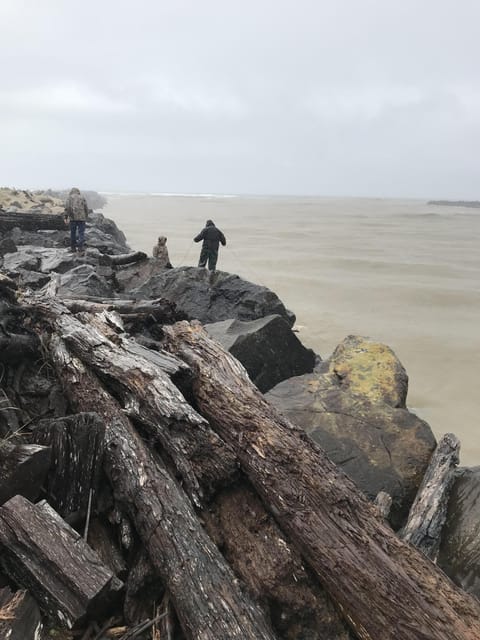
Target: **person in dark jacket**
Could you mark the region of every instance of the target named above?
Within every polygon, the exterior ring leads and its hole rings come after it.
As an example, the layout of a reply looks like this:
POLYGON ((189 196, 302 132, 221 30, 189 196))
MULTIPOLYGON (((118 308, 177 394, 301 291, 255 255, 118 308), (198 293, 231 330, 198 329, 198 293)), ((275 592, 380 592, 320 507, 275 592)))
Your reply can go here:
POLYGON ((226 240, 224 235, 221 230, 216 227, 212 220, 207 220, 205 228, 194 238, 195 243, 203 240, 203 242, 198 265, 200 267, 205 267, 208 260, 208 269, 214 273, 218 257, 219 244, 226 245, 226 240))

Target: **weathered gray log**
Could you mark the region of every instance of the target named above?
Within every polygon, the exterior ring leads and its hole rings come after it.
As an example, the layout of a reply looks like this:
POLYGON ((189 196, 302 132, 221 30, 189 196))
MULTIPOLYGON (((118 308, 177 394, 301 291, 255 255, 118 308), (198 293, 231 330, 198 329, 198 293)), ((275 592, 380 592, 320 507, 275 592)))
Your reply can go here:
POLYGON ((65 298, 61 301, 71 312, 76 313, 83 311, 93 313, 100 313, 104 311, 115 311, 121 315, 131 321, 136 319, 141 320, 151 316, 155 318, 158 322, 167 323, 172 323, 182 318, 172 302, 162 298, 154 300, 140 300, 140 301, 120 299, 106 299, 100 298, 88 297, 82 300, 65 298))
POLYGON ((47 478, 46 489, 49 503, 63 517, 78 512, 86 516, 91 491, 94 500, 97 493, 102 465, 104 437, 105 429, 103 421, 94 413, 83 413, 63 418, 42 420, 34 430, 33 439, 35 443, 50 446, 52 454, 52 464, 47 478))
POLYGON ((18 591, 14 593, 7 587, 0 589, 0 637, 4 640, 41 640, 42 623, 40 611, 35 601, 27 591, 18 591))
POLYGON ((190 503, 167 471, 163 463, 148 450, 117 403, 103 388, 95 377, 75 358, 71 356, 62 340, 54 336, 50 343, 50 352, 72 406, 77 410, 96 410, 106 422, 105 469, 114 490, 116 499, 130 515, 156 569, 173 599, 184 633, 189 640, 218 640, 223 637, 235 640, 273 640, 274 636, 268 627, 261 613, 242 592, 233 574, 199 522, 190 503))
POLYGON ((116 596, 123 585, 101 561, 97 554, 45 502, 34 505, 21 496, 16 496, 0 507, 0 561, 7 575, 17 584, 31 591, 42 608, 68 628, 80 623, 89 615, 100 615, 116 596))
POLYGON ((62 215, 57 214, 35 213, 24 212, 8 213, 0 210, 0 232, 8 231, 16 227, 26 231, 49 230, 65 230, 66 228, 62 215))
POLYGON ((158 364, 141 356, 135 348, 132 354, 128 342, 116 336, 117 345, 99 331, 99 327, 108 333, 109 329, 104 327, 98 318, 88 317, 89 324, 82 324, 80 320, 67 313, 59 313, 55 318, 55 325, 72 352, 97 373, 120 400, 129 416, 141 422, 151 435, 160 443, 172 460, 177 471, 181 475, 185 489, 197 506, 219 485, 230 481, 237 473, 236 458, 203 418, 188 404, 183 396, 158 364), (207 450, 209 455, 202 455, 207 450))
POLYGON ((0 441, 0 504, 4 503, 14 496, 19 494, 33 501, 38 497, 50 466, 51 452, 48 447, 31 444, 14 444, 8 441, 0 441))
POLYGON ((121 254, 109 256, 111 261, 111 264, 116 265, 121 265, 137 263, 147 259, 147 254, 141 251, 136 251, 125 254, 121 254))
POLYGON ((242 366, 208 337, 198 323, 182 323, 164 328, 167 348, 187 362, 194 371, 193 393, 199 409, 237 454, 242 468, 283 530, 295 544, 346 616, 356 634, 363 640, 425 640, 477 640, 480 636, 480 603, 456 587, 439 569, 417 550, 399 539, 382 520, 375 509, 353 484, 304 433, 275 411, 250 381, 242 366))
POLYGON ((459 462, 459 456, 460 442, 454 434, 449 433, 444 435, 433 454, 414 502, 411 507, 407 522, 399 535, 406 541, 414 545, 428 557, 436 561, 441 540, 442 529, 446 519, 449 495, 455 478, 455 470, 459 462))

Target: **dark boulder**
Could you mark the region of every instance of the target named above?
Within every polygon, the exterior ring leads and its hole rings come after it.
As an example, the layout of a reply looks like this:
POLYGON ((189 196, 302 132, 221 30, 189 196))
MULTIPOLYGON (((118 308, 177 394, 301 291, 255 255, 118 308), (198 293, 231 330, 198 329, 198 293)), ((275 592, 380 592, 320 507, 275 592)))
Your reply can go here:
POLYGON ((138 299, 145 298, 153 299, 163 297, 176 303, 178 309, 184 312, 189 319, 197 319, 204 323, 210 323, 234 318, 247 321, 274 314, 284 317, 292 327, 295 321, 294 313, 287 310, 276 294, 267 288, 244 280, 238 276, 222 272, 212 273, 204 269, 192 267, 181 267, 158 273, 131 293, 138 299))
POLYGON ((41 255, 37 247, 29 246, 19 246, 17 251, 13 253, 7 253, 3 259, 3 269, 5 273, 13 273, 20 269, 23 269, 29 271, 40 271, 41 255))
POLYGON ((103 276, 99 274, 97 269, 91 265, 87 264, 82 264, 61 275, 58 290, 59 297, 82 298, 90 296, 105 298, 111 297, 115 294, 111 283, 103 276))
POLYGON ((12 238, 8 237, 6 237, 0 240, 0 256, 3 256, 10 253, 14 253, 17 251, 17 247, 15 243, 12 238))
POLYGON ((206 325, 205 328, 211 336, 240 361, 246 369, 251 379, 262 392, 266 392, 280 382, 294 376, 312 372, 315 364, 316 357, 313 351, 304 347, 290 327, 289 323, 282 317, 278 315, 272 315, 257 320, 249 321, 244 321, 233 319, 206 325))
POLYGON ((374 403, 367 398, 342 389, 333 375, 316 372, 281 382, 265 396, 278 410, 294 423, 301 427, 322 447, 333 462, 340 466, 371 500, 382 490, 390 494, 393 500, 391 519, 394 528, 400 526, 408 512, 436 444, 435 439, 429 425, 405 409, 394 408, 383 402, 374 403))
POLYGON ((160 261, 148 258, 143 261, 116 267, 116 278, 119 291, 125 292, 129 292, 140 287, 155 275, 164 273, 166 269, 160 261))
POLYGON ((130 249, 126 241, 125 235, 118 228, 112 220, 105 218, 102 214, 94 213, 89 216, 87 223, 85 238, 86 236, 86 246, 97 248, 100 252, 111 255, 116 255, 128 253, 130 249))
POLYGON ((438 561, 439 566, 462 588, 480 598, 480 466, 469 469, 463 469, 456 480, 450 497, 446 523, 442 533, 442 541, 438 561))

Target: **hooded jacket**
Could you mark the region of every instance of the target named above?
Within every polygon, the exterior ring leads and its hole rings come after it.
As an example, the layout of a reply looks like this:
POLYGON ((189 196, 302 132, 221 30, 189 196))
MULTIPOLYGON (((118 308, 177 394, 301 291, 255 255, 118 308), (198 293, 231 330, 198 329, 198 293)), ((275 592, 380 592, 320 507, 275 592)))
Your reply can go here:
POLYGON ((85 197, 80 192, 78 188, 72 188, 65 204, 65 215, 71 219, 69 220, 80 221, 86 221, 89 211, 85 197))
POLYGON ((224 247, 226 244, 226 240, 224 235, 221 230, 216 227, 212 220, 207 220, 205 228, 194 238, 194 242, 199 242, 203 239, 203 248, 214 251, 218 251, 220 242, 224 247))

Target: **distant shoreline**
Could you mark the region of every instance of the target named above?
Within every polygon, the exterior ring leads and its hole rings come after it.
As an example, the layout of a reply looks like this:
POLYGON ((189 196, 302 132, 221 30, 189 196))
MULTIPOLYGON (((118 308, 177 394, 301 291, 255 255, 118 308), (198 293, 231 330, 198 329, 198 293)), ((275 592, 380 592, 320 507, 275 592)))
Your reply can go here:
POLYGON ((449 206, 453 206, 473 208, 480 208, 480 201, 462 201, 440 200, 432 200, 427 203, 428 205, 449 206))

